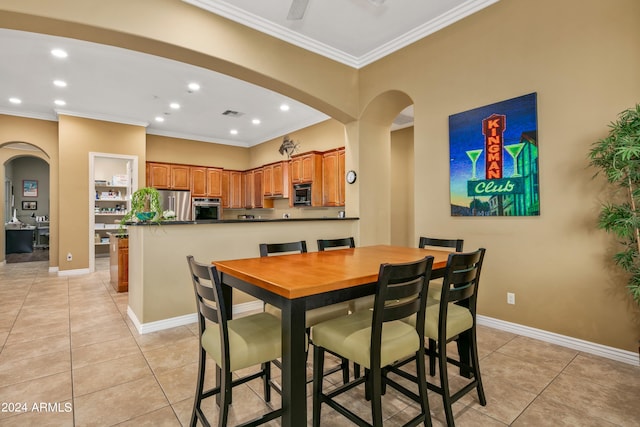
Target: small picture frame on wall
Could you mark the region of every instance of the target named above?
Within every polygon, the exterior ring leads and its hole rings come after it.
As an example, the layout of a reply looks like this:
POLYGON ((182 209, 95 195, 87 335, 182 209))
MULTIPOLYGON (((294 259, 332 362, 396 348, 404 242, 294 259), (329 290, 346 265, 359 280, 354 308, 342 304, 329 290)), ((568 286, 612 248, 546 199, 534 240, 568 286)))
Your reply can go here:
POLYGON ((37 201, 22 201, 22 210, 37 210, 37 201))
POLYGON ((23 197, 37 197, 38 195, 38 181, 36 180, 23 180, 23 197))

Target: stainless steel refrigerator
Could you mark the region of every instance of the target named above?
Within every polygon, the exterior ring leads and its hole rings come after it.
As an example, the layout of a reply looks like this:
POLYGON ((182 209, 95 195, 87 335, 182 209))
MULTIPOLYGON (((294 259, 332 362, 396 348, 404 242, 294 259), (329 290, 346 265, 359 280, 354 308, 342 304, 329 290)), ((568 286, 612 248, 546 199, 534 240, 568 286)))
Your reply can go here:
POLYGON ((159 190, 160 196, 160 202, 162 211, 171 210, 175 212, 177 221, 190 221, 192 216, 191 203, 191 193, 187 190, 159 190))

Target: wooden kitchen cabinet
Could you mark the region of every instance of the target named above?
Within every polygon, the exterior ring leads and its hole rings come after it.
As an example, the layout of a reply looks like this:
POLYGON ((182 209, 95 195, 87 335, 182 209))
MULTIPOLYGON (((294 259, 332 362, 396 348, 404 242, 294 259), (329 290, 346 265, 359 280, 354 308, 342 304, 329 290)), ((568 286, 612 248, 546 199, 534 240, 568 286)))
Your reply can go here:
POLYGON ((322 157, 321 153, 315 152, 309 152, 292 157, 291 162, 291 180, 292 184, 303 183, 321 182, 322 166, 322 157))
POLYGON ((152 187, 159 189, 170 189, 170 173, 171 165, 163 163, 157 163, 147 162, 146 167, 146 178, 147 186, 152 187))
POLYGON ((245 202, 243 196, 243 173, 239 171, 228 170, 224 170, 221 172, 222 194, 222 208, 233 209, 243 208, 245 202))
POLYGON ((110 282, 116 292, 128 292, 128 237, 124 237, 109 233, 110 259, 110 282))
POLYGON ((146 166, 147 172, 147 186, 161 189, 190 190, 191 182, 190 178, 191 172, 191 167, 187 165, 148 162, 146 166))
POLYGON ((207 168, 203 167, 191 167, 190 174, 191 183, 190 188, 192 197, 203 197, 207 196, 207 168))
POLYGON ((344 149, 342 148, 323 153, 323 172, 322 176, 323 200, 323 206, 344 206, 345 202, 345 182, 344 178, 345 168, 345 164, 344 149))
POLYGON ((223 170, 219 168, 207 168, 206 171, 207 193, 206 194, 207 197, 222 197, 222 174, 223 170))
POLYGON ((243 207, 248 209, 253 207, 253 190, 254 184, 253 171, 244 171, 242 174, 243 199, 243 207))
POLYGON ((276 197, 289 198, 289 163, 285 161, 278 162, 263 166, 263 193, 265 197, 276 197))
POLYGON ((170 168, 171 180, 171 185, 170 189, 179 190, 190 190, 191 181, 190 180, 190 173, 191 167, 186 165, 171 164, 170 168))
POLYGON ((253 189, 253 200, 252 207, 257 208, 263 208, 263 202, 264 198, 263 193, 263 168, 253 170, 253 175, 254 180, 253 189))

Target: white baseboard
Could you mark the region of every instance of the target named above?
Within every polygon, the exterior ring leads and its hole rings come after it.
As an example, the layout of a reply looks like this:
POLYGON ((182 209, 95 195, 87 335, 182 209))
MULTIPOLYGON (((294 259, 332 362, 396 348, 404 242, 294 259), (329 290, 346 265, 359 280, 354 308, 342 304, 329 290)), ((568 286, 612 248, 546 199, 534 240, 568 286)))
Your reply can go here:
MULTIPOLYGON (((186 325, 197 322, 197 316, 195 312, 194 313, 153 322, 141 323, 131 308, 127 306, 127 314, 140 334, 144 334, 186 325)), ((234 315, 252 311, 262 310, 264 303, 261 301, 255 301, 246 303, 234 305, 232 311, 234 315)))
POLYGON ((509 322, 480 315, 477 315, 477 324, 501 330, 536 339, 591 354, 622 362, 636 366, 640 366, 640 360, 639 355, 633 352, 619 349, 599 344, 530 327, 509 322))
POLYGON ((50 266, 48 270, 51 273, 57 273, 59 271, 59 267, 55 266, 50 266))
MULTIPOLYGON (((484 316, 477 315, 477 324, 536 339, 591 354, 603 357, 636 366, 640 366, 640 358, 636 353, 607 346, 526 326, 484 316)), ((143 334, 185 325, 197 322, 197 313, 141 324, 129 306, 127 312, 139 333, 143 334)), ((260 311, 264 308, 262 300, 233 305, 233 315, 254 311, 260 311)))
POLYGON ((83 269, 63 270, 58 270, 57 272, 58 276, 71 276, 88 274, 91 272, 89 268, 85 268, 83 269))

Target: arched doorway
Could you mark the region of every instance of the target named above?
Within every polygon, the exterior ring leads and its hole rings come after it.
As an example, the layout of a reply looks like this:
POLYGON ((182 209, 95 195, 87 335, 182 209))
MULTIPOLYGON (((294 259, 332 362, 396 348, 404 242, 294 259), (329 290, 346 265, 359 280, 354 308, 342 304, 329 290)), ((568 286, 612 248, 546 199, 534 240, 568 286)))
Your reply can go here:
POLYGON ((412 127, 395 132, 391 132, 392 123, 404 109, 413 104, 412 100, 406 93, 399 91, 388 91, 379 95, 368 103, 358 123, 358 138, 348 138, 358 142, 351 145, 355 162, 360 170, 359 199, 360 233, 362 245, 386 244, 411 245, 414 232, 414 181, 413 131, 412 127))
POLYGON ((0 147, 0 159, 2 159, 4 182, 2 189, 3 210, 1 214, 5 230, 3 234, 3 252, 5 263, 11 263, 37 261, 48 261, 49 257, 50 172, 50 167, 47 154, 33 144, 13 142, 5 144, 0 147))

